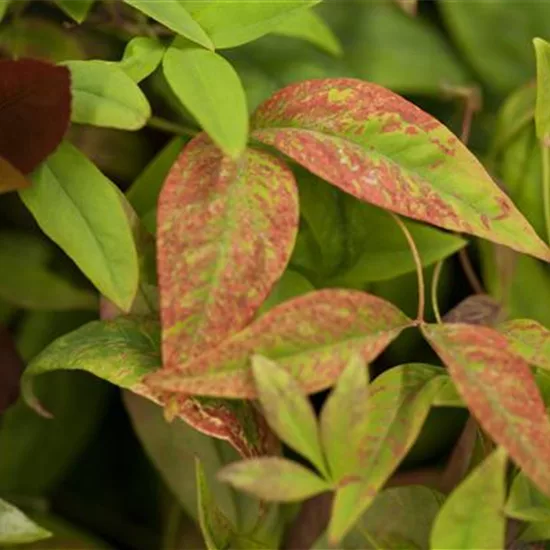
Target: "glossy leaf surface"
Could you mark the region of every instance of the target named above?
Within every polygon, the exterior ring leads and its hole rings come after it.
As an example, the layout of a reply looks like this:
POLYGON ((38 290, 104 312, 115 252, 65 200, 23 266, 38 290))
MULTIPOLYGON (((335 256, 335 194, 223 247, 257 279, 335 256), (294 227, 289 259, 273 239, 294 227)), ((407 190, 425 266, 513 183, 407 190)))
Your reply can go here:
POLYGON ((256 354, 252 359, 252 369, 260 403, 267 422, 280 439, 315 465, 320 472, 326 471, 317 422, 314 410, 309 400, 302 392, 298 384, 287 371, 280 367, 276 363, 256 354))
POLYGON ((550 423, 546 414, 544 404, 527 363, 514 353, 506 337, 487 327, 458 324, 443 325, 425 325, 422 330, 430 343, 446 365, 458 391, 481 426, 495 442, 504 447, 514 462, 545 492, 550 494, 550 471, 548 460, 550 456, 550 423))
POLYGON ((151 115, 151 109, 147 99, 134 81, 122 68, 115 64, 103 61, 92 60, 90 61, 70 61, 65 63, 71 73, 72 107, 71 120, 78 123, 127 130, 137 130, 143 127, 151 115))
POLYGON ((271 310, 242 331, 212 350, 195 359, 178 371, 159 372, 149 378, 148 383, 153 387, 169 391, 229 397, 253 398, 257 396, 249 366, 250 357, 256 353, 275 360, 297 379, 303 391, 312 393, 328 387, 334 382, 352 354, 359 353, 367 363, 379 354, 411 321, 392 305, 378 298, 361 292, 342 290, 323 290, 313 292, 284 303, 271 310))
POLYGON ((172 90, 181 103, 186 107, 213 141, 230 157, 237 158, 244 152, 248 135, 248 114, 245 94, 238 76, 230 64, 218 54, 182 41, 176 41, 168 49, 163 60, 163 68, 166 79, 172 90))
POLYGON ((253 136, 264 143, 275 147, 311 171, 359 199, 406 216, 448 229, 485 238, 546 260, 550 259, 550 252, 513 204, 491 179, 482 166, 454 135, 435 119, 404 99, 382 87, 353 79, 320 79, 285 87, 260 106, 253 118, 253 136))
POLYGON ((179 1, 169 1, 165 2, 156 0, 123 0, 128 4, 132 6, 148 16, 164 25, 173 31, 206 48, 213 49, 213 43, 203 29, 187 11, 183 2, 179 1))
POLYGON ((137 290, 139 274, 137 252, 129 222, 117 188, 75 147, 66 142, 32 175, 32 187, 20 192, 20 196, 44 232, 67 253, 83 272, 104 295, 124 310, 129 310, 137 290))
POLYGON ((325 481, 300 464, 282 458, 272 457, 266 457, 238 462, 225 467, 220 471, 218 478, 222 481, 228 482, 235 488, 253 494, 262 500, 290 502, 302 500, 320 493, 330 490, 330 485, 325 481))
POLYGON ((190 142, 171 170, 159 198, 157 239, 159 283, 161 294, 161 315, 163 327, 163 361, 166 369, 180 368, 192 358, 218 344, 248 323, 283 271, 289 258, 297 229, 298 206, 294 179, 290 171, 279 161, 263 152, 250 149, 237 164, 226 157, 203 135, 190 142))
POLYGON ((39 60, 25 59, 14 61, 5 59, 0 61, 0 129, 0 157, 25 175, 32 172, 60 143, 68 127, 71 107, 71 99, 70 76, 68 70, 39 60))
POLYGON ((505 476, 506 472, 507 457, 505 451, 500 448, 495 451, 480 465, 453 491, 443 505, 440 512, 435 521, 431 537, 430 549, 439 550, 446 550, 450 548, 467 548, 486 549, 503 548, 505 544, 505 518, 502 512, 506 494, 505 476))

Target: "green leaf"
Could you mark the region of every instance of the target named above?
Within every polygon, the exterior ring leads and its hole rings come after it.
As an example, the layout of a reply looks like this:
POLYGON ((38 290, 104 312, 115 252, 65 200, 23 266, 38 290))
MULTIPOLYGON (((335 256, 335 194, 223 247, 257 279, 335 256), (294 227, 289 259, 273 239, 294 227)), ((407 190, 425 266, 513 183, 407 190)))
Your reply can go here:
POLYGON ((546 522, 533 522, 528 524, 526 528, 522 532, 519 540, 526 542, 538 542, 548 540, 550 540, 550 523, 546 522))
POLYGON ((77 149, 65 141, 32 175, 33 186, 20 192, 21 198, 36 220, 43 231, 71 257, 83 272, 102 293, 123 310, 129 310, 137 290, 139 273, 137 254, 130 225, 117 188, 77 149))
POLYGON ((224 514, 220 511, 208 486, 206 476, 201 464, 200 459, 195 458, 195 469, 197 489, 198 512, 200 527, 206 544, 207 550, 222 550, 228 547, 234 531, 234 527, 224 514))
POLYGON ((532 50, 532 39, 538 36, 548 38, 550 34, 546 22, 550 16, 550 5, 545 2, 530 2, 528 6, 507 0, 493 0, 489 2, 462 3, 451 0, 440 0, 438 4, 449 32, 454 41, 485 84, 493 92, 505 94, 528 81, 535 73, 535 65, 532 50), (507 33, 499 32, 503 28, 508 29, 507 33))
MULTIPOLYGON (((372 0, 354 6, 354 16, 348 19, 348 25, 340 31, 339 36, 343 44, 344 58, 352 70, 354 75, 362 79, 382 85, 403 94, 424 94, 440 97, 445 87, 468 85, 469 79, 468 72, 455 52, 452 46, 437 26, 426 20, 421 16, 412 18, 386 0, 372 0)), ((331 12, 327 12, 327 20, 331 21, 331 12)), ((333 9, 337 10, 342 9, 336 4, 333 9)), ((328 1, 327 10, 331 7, 328 1)))
POLYGON ((1 22, 4 18, 8 9, 11 0, 0 0, 0 20, 1 22))
POLYGON ((216 53, 208 51, 182 41, 176 41, 167 51, 163 60, 163 68, 166 79, 172 90, 181 103, 188 109, 212 140, 230 157, 237 158, 242 155, 246 146, 248 131, 248 114, 244 90, 237 74, 228 61, 216 53))
POLYGON ((189 13, 186 9, 185 4, 182 0, 171 1, 145 0, 124 0, 124 2, 132 6, 141 12, 164 25, 171 30, 208 49, 215 49, 212 41, 200 25, 189 13))
POLYGON ((435 398, 438 394, 445 378, 439 368, 418 364, 412 364, 392 368, 382 374, 370 385, 366 417, 355 425, 350 435, 350 442, 358 441, 357 451, 349 451, 349 483, 343 486, 337 491, 328 530, 330 541, 340 541, 350 530, 372 503, 375 497, 411 449, 420 432, 435 398))
POLYGON ((167 144, 153 159, 136 179, 127 191, 126 196, 136 212, 139 216, 144 216, 154 209, 156 218, 156 210, 157 202, 160 191, 171 168, 182 151, 187 140, 179 135, 170 140, 167 144))
POLYGON ((131 390, 139 394, 149 394, 142 382, 143 377, 152 372, 160 366, 160 354, 159 329, 157 321, 143 318, 118 317, 112 320, 94 321, 57 339, 35 358, 30 363, 24 373, 22 380, 22 391, 28 403, 34 402, 31 383, 34 376, 61 369, 66 370, 84 370, 117 386, 131 390))
POLYGON ((500 448, 495 451, 480 465, 473 470, 468 476, 451 494, 443 505, 435 521, 432 532, 430 548, 437 550, 445 550, 451 548, 472 548, 485 549, 504 548, 506 520, 502 512, 506 495, 506 488, 505 479, 507 460, 507 454, 500 448))
POLYGON ((302 9, 294 12, 283 21, 273 32, 276 34, 289 37, 298 38, 308 41, 323 50, 335 56, 341 56, 343 53, 341 44, 330 28, 318 14, 310 9, 302 9))
POLYGON ((411 321, 392 305, 380 299, 362 292, 330 289, 310 293, 279 305, 241 331, 218 346, 191 361, 179 370, 157 372, 147 380, 151 387, 168 391, 205 395, 253 399, 258 395, 250 374, 249 361, 253 354, 261 354, 276 361, 297 379, 303 391, 313 393, 326 388, 333 384, 353 353, 360 353, 366 362, 375 358, 411 321))
POLYGON ((294 243, 298 214, 297 195, 293 175, 282 162, 264 152, 249 149, 241 161, 235 162, 226 157, 202 134, 190 143, 171 170, 159 198, 157 239, 159 285, 161 293, 161 315, 163 327, 163 364, 168 369, 181 368, 187 361, 215 346, 248 324, 286 266, 294 243))
POLYGON ((528 478, 521 472, 516 475, 512 484, 506 505, 505 510, 506 515, 527 522, 546 522, 550 521, 550 498, 540 492, 528 478))
POLYGON ((95 60, 86 61, 70 61, 63 64, 71 71, 72 106, 71 121, 78 123, 125 130, 137 130, 143 127, 151 115, 151 109, 146 97, 136 84, 118 64, 95 60))
POLYGON ((507 338, 489 327, 460 324, 424 325, 422 331, 434 349, 446 365, 458 392, 481 426, 496 443, 504 447, 514 462, 546 493, 550 494, 550 425, 540 393, 527 363, 514 352, 507 338))
POLYGON ((391 211, 444 228, 475 235, 546 260, 550 259, 550 251, 507 197, 492 180, 480 163, 451 132, 435 119, 404 99, 379 86, 352 79, 324 79, 304 82, 284 88, 263 104, 254 115, 252 136, 264 143, 275 147, 309 170, 359 199, 391 211))
POLYGON ((336 385, 323 406, 320 421, 322 444, 328 463, 332 480, 337 483, 350 473, 350 462, 349 455, 359 448, 359 441, 352 440, 357 423, 366 421, 368 410, 368 370, 366 364, 359 355, 353 355, 337 381, 336 385))
POLYGON ((165 49, 163 45, 156 40, 146 37, 134 37, 126 46, 122 59, 118 65, 134 82, 139 83, 153 73, 160 64, 164 55, 165 49))
POLYGON ((537 84, 536 101, 535 122, 538 139, 544 142, 546 146, 550 145, 550 115, 548 112, 550 104, 550 43, 539 38, 534 38, 533 43, 535 48, 537 67, 537 84))
POLYGON ((305 397, 297 383, 288 372, 273 362, 259 355, 252 357, 252 369, 260 403, 268 424, 282 441, 306 458, 310 460, 323 475, 328 475, 323 454, 315 413, 309 400, 305 397))
POLYGON ((258 310, 258 315, 262 315, 271 309, 280 304, 293 298, 307 293, 314 290, 313 285, 302 275, 297 272, 287 269, 279 280, 273 287, 271 292, 258 310))
POLYGON ((53 310, 97 309, 98 299, 92 292, 74 285, 49 267, 55 251, 52 245, 44 239, 33 234, 10 230, 2 230, 0 234, 0 296, 7 302, 26 309, 53 310))
POLYGON ((95 2, 95 0, 55 0, 56 5, 78 23, 82 23, 86 18, 90 10, 95 2))
POLYGON ((550 331, 538 322, 527 319, 516 319, 500 324, 496 329, 508 338, 509 342, 509 349, 530 364, 549 370, 550 370, 550 331))
POLYGON ((296 463, 282 458, 272 457, 266 457, 238 462, 225 467, 217 474, 220 480, 231 484, 235 488, 252 494, 262 500, 287 502, 300 501, 320 493, 331 490, 329 484, 306 468, 296 463))
POLYGON ((252 0, 248 2, 229 2, 222 0, 212 0, 208 2, 193 0, 181 0, 183 5, 190 11, 197 22, 206 32, 217 49, 230 48, 252 41, 278 28, 287 18, 320 2, 320 0, 290 0, 283 2, 266 2, 262 0, 252 0))
POLYGON ((5 545, 30 543, 39 540, 45 539, 51 536, 52 534, 39 526, 32 521, 22 512, 15 507, 4 500, 0 500, 0 544, 5 545))
MULTIPOLYGON (((411 486, 386 489, 377 495, 372 504, 359 521, 356 529, 349 533, 338 547, 344 550, 355 549, 359 550, 402 549, 420 549, 429 548, 430 533, 433 521, 439 510, 444 499, 443 495, 432 489, 422 486, 411 486)), ((326 534, 314 544, 313 549, 323 550, 329 547, 326 534)))
MULTIPOLYGON (((347 247, 349 252, 348 267, 339 271, 328 283, 332 286, 360 286, 368 282, 386 280, 414 271, 415 267, 414 259, 407 241, 402 232, 389 213, 381 209, 359 201, 352 197, 346 197, 344 203, 347 232, 347 247)), ((466 245, 466 241, 458 237, 418 223, 404 220, 405 223, 413 238, 420 255, 422 265, 426 267, 451 255, 466 245)))

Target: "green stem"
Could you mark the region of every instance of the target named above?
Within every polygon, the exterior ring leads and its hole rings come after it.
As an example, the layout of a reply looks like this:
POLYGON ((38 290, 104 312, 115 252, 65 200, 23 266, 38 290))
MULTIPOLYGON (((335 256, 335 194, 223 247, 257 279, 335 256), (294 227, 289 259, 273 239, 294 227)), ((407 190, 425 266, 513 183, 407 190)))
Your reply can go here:
POLYGON ((542 171, 543 201, 544 214, 547 237, 547 242, 550 243, 550 149, 547 143, 541 140, 542 171))
POLYGON ((392 213, 391 214, 393 218, 403 233, 408 243, 412 253, 416 268, 418 283, 418 307, 417 322, 424 322, 425 298, 425 285, 421 259, 420 255, 413 238, 410 232, 399 216, 392 213))
POLYGON ((196 130, 170 121, 156 116, 151 116, 147 122, 147 126, 165 132, 188 137, 195 137, 199 132, 196 130))
POLYGON ((441 273, 444 262, 444 260, 439 260, 435 266, 432 278, 431 290, 431 294, 432 306, 435 318, 437 323, 441 325, 442 321, 439 308, 437 292, 441 273))

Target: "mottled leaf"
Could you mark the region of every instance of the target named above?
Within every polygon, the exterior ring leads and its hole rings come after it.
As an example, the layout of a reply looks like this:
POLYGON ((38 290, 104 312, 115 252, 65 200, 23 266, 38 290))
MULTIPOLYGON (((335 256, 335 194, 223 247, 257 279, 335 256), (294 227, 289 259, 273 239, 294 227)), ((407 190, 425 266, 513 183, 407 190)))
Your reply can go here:
POLYGON ((473 326, 462 324, 425 325, 421 328, 427 339, 446 365, 459 393, 481 426, 495 442, 504 447, 514 462, 545 492, 550 494, 550 425, 542 399, 527 363, 515 354, 507 338, 489 327, 473 326))
POLYGON ((500 305, 495 299, 488 295, 482 294, 478 294, 467 297, 451 310, 445 314, 443 320, 448 323, 464 323, 472 325, 477 325, 494 326, 498 321, 502 313, 502 309, 500 305))
POLYGON ((412 364, 393 368, 385 372, 370 385, 366 419, 355 425, 350 437, 352 441, 358 441, 358 451, 354 453, 350 452, 349 479, 350 483, 341 487, 337 492, 329 525, 329 538, 333 541, 340 541, 349 531, 371 504, 373 500, 396 469, 412 447, 420 432, 434 400, 444 380, 441 369, 419 364, 412 364))
POLYGON ((51 536, 51 533, 42 528, 29 519, 26 515, 14 506, 4 500, 0 500, 0 544, 5 545, 14 545, 28 543, 47 538, 51 536))
POLYGON ((22 173, 27 174, 33 171, 60 143, 68 127, 70 114, 71 96, 69 71, 63 67, 57 67, 47 62, 30 59, 15 60, 0 60, 0 126, 3 130, 0 135, 0 157, 22 173))
MULTIPOLYGON (((418 485, 404 487, 396 487, 387 489, 378 494, 369 508, 359 520, 356 528, 345 537, 338 547, 344 550, 360 550, 405 549, 409 550, 429 548, 430 533, 433 521, 439 510, 444 499, 442 494, 430 488, 418 485), (368 533, 369 539, 365 539, 363 533, 368 533)), ((325 535, 314 544, 313 549, 324 550, 328 547, 327 535, 325 535)))
POLYGON ((213 495, 209 489, 207 479, 199 458, 195 458, 195 470, 197 490, 197 498, 199 522, 202 534, 206 544, 207 550, 222 550, 227 548, 232 537, 234 527, 231 523, 218 507, 213 495))
POLYGON ((122 59, 118 65, 134 82, 139 83, 153 73, 160 64, 164 55, 165 49, 161 43, 151 38, 145 37, 135 37, 127 43, 122 59))
POLYGON ((319 431, 314 410, 309 400, 302 392, 299 385, 286 370, 262 356, 257 355, 252 358, 252 369, 260 403, 267 422, 280 439, 311 462, 325 476, 327 471, 321 444, 319 431))
POLYGON ((546 369, 550 370, 550 331, 538 322, 527 319, 517 319, 502 323, 496 329, 508 338, 511 351, 521 357, 530 364, 546 369))
POLYGON ((503 449, 499 448, 495 451, 464 480, 451 494, 443 505, 440 512, 436 518, 432 531, 430 548, 434 550, 447 550, 451 548, 475 548, 481 550, 491 550, 505 547, 505 518, 502 512, 506 494, 505 476, 506 472, 507 456, 503 449))
POLYGON ((59 8, 60 8, 68 15, 78 23, 82 23, 86 18, 95 1, 96 0, 55 0, 55 2, 59 8))
POLYGON ((172 166, 183 149, 186 139, 177 135, 159 152, 132 184, 125 194, 138 215, 144 216, 153 210, 156 218, 156 209, 158 197, 163 184, 172 166))
POLYGON ((269 457, 248 460, 234 463, 223 468, 217 476, 220 480, 231 484, 235 488, 252 494, 263 500, 289 502, 302 500, 331 489, 331 485, 304 467, 297 463, 281 458, 269 457))
POLYGON ((334 34, 331 29, 317 13, 310 9, 302 9, 294 12, 283 21, 274 31, 275 34, 306 40, 333 55, 338 56, 342 55, 342 47, 338 39, 334 34))
POLYGON ((159 283, 161 294, 161 314, 163 329, 163 364, 168 369, 181 368, 187 361, 215 346, 248 323, 286 266, 294 243, 298 215, 297 194, 292 174, 281 162, 266 153, 250 149, 240 162, 233 162, 225 156, 202 134, 190 143, 171 170, 159 198, 157 239, 159 283))
POLYGON ((151 109, 146 97, 131 77, 117 64, 96 60, 70 61, 65 63, 71 74, 72 105, 71 120, 78 123, 125 130, 137 130, 143 127, 151 115, 151 109))
POLYGON ((174 94, 190 112, 209 136, 226 154, 235 159, 241 156, 245 150, 248 134, 248 114, 244 90, 237 74, 228 61, 218 54, 204 49, 184 41, 176 41, 168 49, 163 59, 164 75, 174 94))
POLYGON ((350 473, 350 464, 349 455, 359 448, 359 442, 352 439, 358 423, 365 422, 368 412, 368 370, 366 364, 359 355, 353 355, 337 381, 336 385, 324 404, 321 415, 320 422, 322 443, 330 471, 331 479, 337 483, 350 473))
POLYGON ((256 353, 275 360, 297 379, 303 391, 312 393, 328 387, 334 382, 352 354, 359 353, 367 363, 376 357, 411 321, 392 305, 376 297, 358 291, 329 289, 313 292, 281 304, 261 317, 244 330, 219 345, 216 349, 206 352, 177 371, 159 372, 149 378, 149 386, 168 391, 232 397, 256 398, 257 394, 252 378, 249 366, 250 357, 256 353))
POLYGON ((266 2, 262 0, 253 0, 246 2, 229 2, 222 0, 213 0, 206 3, 201 0, 182 0, 182 4, 192 13, 193 17, 207 33, 217 49, 230 48, 252 41, 278 28, 286 18, 292 16, 295 12, 304 10, 320 2, 320 0, 287 0, 283 2, 266 2))
POLYGON ((27 309, 50 310, 58 310, 97 309, 98 301, 97 296, 90 290, 78 287, 68 280, 50 269, 49 265, 55 253, 54 247, 46 240, 36 235, 24 232, 3 230, 0 234, 0 296, 7 302, 27 309))
POLYGON ((253 118, 253 137, 278 149, 314 173, 360 199, 403 215, 451 230, 473 234, 546 260, 550 259, 550 252, 514 205, 492 180, 482 166, 451 132, 435 119, 404 99, 380 86, 352 79, 324 79, 307 81, 284 88, 260 106, 253 118))
POLYGON ((520 471, 514 479, 510 491, 506 505, 505 510, 506 515, 523 521, 535 522, 550 521, 550 498, 540 492, 528 478, 520 471))
POLYGON ((28 187, 30 183, 20 171, 9 162, 1 157, 0 158, 0 194, 9 192, 28 187))
POLYGON ((153 19, 161 23, 171 30, 208 49, 213 49, 213 43, 201 26, 189 13, 186 9, 184 2, 180 1, 136 0, 125 0, 123 1, 132 6, 153 19))
POLYGON ((77 149, 65 141, 58 149, 32 176, 33 187, 20 191, 20 196, 45 234, 64 250, 99 290, 103 294, 123 310, 129 311, 137 290, 139 274, 137 253, 129 220, 119 190, 77 149))

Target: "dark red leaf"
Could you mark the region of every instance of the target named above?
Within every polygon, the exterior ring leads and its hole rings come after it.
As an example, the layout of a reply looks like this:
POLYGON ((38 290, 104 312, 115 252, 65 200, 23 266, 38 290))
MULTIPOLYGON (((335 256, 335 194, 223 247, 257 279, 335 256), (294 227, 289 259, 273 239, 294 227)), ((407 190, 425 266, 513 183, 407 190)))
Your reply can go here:
POLYGON ((61 141, 69 125, 71 103, 70 74, 67 68, 32 59, 0 60, 0 156, 8 161, 23 174, 30 173, 48 156, 52 153, 61 141))

